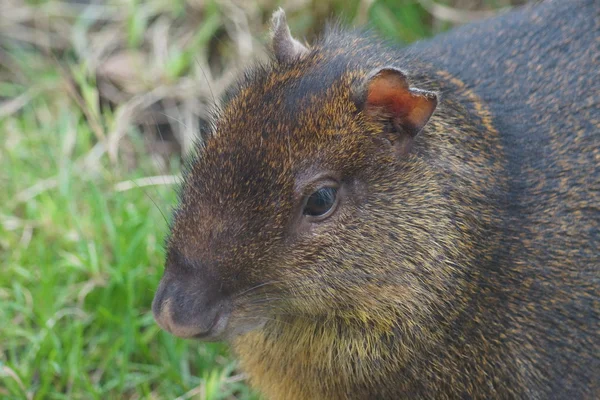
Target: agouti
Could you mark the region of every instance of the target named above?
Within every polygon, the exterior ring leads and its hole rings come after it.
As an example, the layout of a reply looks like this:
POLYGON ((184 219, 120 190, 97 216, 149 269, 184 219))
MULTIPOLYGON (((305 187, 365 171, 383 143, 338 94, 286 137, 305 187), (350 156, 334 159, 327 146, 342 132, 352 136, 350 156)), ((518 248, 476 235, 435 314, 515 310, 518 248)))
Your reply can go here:
POLYGON ((165 271, 152 307, 159 325, 179 337, 228 341, 254 386, 269 399, 422 399, 467 398, 599 399, 600 390, 600 2, 593 0, 554 1, 522 8, 403 49, 394 48, 364 32, 333 28, 309 47, 292 38, 282 10, 273 15, 273 60, 250 68, 231 89, 215 117, 214 127, 187 168, 168 243, 165 271))

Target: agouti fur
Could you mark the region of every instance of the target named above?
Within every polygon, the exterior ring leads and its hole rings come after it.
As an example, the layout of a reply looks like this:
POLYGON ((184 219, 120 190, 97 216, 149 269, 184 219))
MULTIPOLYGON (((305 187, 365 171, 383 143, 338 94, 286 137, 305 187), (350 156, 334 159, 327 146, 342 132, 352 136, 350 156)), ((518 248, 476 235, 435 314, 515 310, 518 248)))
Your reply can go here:
POLYGON ((166 268, 152 308, 160 325, 178 336, 228 341, 254 386, 269 399, 491 399, 600 399, 600 2, 592 0, 554 1, 528 6, 399 50, 363 32, 333 28, 308 48, 290 37, 283 13, 275 14, 272 62, 251 68, 228 94, 203 145, 187 170, 168 245, 166 268), (337 204, 332 215, 319 221, 302 213, 306 198, 323 182, 337 185, 337 204))

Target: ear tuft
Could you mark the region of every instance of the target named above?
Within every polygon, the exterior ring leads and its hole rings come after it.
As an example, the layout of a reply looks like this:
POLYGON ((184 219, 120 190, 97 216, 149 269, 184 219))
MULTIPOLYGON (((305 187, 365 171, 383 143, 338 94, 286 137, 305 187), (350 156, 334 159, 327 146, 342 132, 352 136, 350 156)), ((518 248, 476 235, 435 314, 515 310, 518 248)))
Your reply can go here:
POLYGON ((391 67, 377 68, 367 75, 366 79, 359 91, 359 97, 362 109, 368 117, 389 121, 394 130, 400 134, 407 134, 413 139, 427 123, 437 106, 437 95, 433 92, 426 91, 410 87, 405 74, 398 69, 391 67))
POLYGON ((298 41, 292 37, 290 30, 287 24, 285 12, 281 7, 273 13, 271 21, 272 47, 276 58, 279 63, 288 63, 301 58, 308 53, 308 49, 298 41))

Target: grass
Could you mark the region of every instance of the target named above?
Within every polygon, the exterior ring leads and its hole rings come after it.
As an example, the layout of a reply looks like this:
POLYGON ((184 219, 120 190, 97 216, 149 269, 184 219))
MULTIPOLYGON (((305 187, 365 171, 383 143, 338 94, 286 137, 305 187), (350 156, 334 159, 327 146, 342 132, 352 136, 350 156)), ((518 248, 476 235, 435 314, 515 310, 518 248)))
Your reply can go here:
MULTIPOLYGON (((209 2, 200 10, 193 11, 185 1, 118 1, 103 9, 84 8, 73 3, 7 0, 0 24, 0 398, 15 399, 195 398, 206 399, 257 399, 244 383, 244 377, 223 345, 181 341, 159 330, 149 311, 153 294, 162 273, 163 245, 170 208, 175 202, 174 186, 168 183, 179 173, 179 149, 188 150, 209 102, 223 91, 238 65, 249 61, 248 48, 259 55, 264 53, 264 24, 276 4, 229 9, 226 2, 209 2), (156 176, 157 185, 129 184, 133 180, 156 176), (169 29, 165 44, 160 41, 165 26, 169 29), (167 146, 176 150, 156 151, 167 146)), ((356 23, 371 22, 382 34, 407 42, 434 34, 458 22, 436 14, 448 9, 426 9, 428 2, 384 0, 375 2, 332 0, 311 8, 312 1, 290 12, 290 25, 299 36, 313 37, 327 15, 336 14, 356 23)), ((495 0, 491 6, 503 6, 507 3, 495 0)))
MULTIPOLYGON (((2 273, 0 277, 0 333, 0 398, 102 398, 141 397, 172 398, 199 387, 209 399, 225 398, 234 392, 245 398, 248 392, 235 375, 235 364, 226 357, 226 349, 221 345, 200 345, 179 340, 159 330, 148 311, 154 290, 162 272, 162 242, 168 226, 162 215, 174 201, 173 187, 163 185, 148 189, 136 187, 125 192, 114 189, 120 181, 150 175, 154 169, 150 157, 129 171, 112 165, 106 156, 90 161, 91 151, 98 143, 83 114, 65 98, 57 99, 50 88, 25 107, 18 115, 0 120, 0 130, 3 134, 3 150, 0 165, 2 180, 0 219, 3 228, 0 235, 2 273)), ((130 136, 139 154, 143 152, 139 133, 131 132, 130 136)), ((177 161, 170 169, 177 171, 177 161)))

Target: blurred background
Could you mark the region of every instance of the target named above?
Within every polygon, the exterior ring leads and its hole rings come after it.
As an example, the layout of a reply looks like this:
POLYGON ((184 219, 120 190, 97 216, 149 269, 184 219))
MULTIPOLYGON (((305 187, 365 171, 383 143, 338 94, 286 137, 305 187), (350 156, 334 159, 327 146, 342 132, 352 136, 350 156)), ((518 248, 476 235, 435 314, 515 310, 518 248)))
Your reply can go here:
POLYGON ((332 16, 349 26, 369 26, 401 46, 438 34, 452 27, 502 12, 523 0, 147 0, 0 0, 0 399, 258 399, 245 385, 244 378, 224 345, 186 342, 160 331, 149 312, 153 294, 162 273, 163 243, 176 190, 182 157, 189 152, 206 121, 209 109, 244 66, 267 57, 269 18, 275 7, 284 6, 293 35, 310 43, 332 16))

